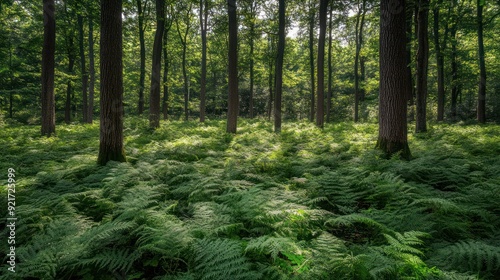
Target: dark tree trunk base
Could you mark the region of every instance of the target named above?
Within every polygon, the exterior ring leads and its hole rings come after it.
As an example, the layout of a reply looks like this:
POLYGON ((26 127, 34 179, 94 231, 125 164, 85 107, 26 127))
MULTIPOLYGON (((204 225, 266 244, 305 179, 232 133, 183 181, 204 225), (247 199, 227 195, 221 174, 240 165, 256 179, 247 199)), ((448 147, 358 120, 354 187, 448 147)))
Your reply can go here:
POLYGON ((399 153, 401 158, 402 159, 406 160, 410 160, 412 157, 409 147, 408 143, 406 142, 401 142, 391 141, 379 137, 378 142, 377 140, 376 148, 377 148, 383 151, 387 159, 391 157, 395 154, 399 153))

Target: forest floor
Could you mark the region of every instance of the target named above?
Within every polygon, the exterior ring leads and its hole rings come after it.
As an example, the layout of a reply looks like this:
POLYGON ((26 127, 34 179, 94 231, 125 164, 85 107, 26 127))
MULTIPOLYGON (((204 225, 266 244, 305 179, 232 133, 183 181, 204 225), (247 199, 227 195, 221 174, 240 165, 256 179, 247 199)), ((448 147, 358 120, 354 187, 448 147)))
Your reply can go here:
MULTIPOLYGON (((0 180, 6 185, 8 168, 15 169, 16 190, 15 197, 15 250, 16 274, 9 272, 7 260, 9 228, 1 224, 0 279, 423 279, 500 279, 500 126, 494 125, 432 124, 429 133, 408 136, 413 160, 384 159, 375 148, 377 124, 330 123, 322 130, 307 122, 284 123, 281 135, 273 134, 271 123, 261 120, 240 120, 237 135, 225 134, 225 121, 191 122, 168 121, 154 132, 148 129, 146 119, 126 118, 125 123, 125 146, 128 163, 112 162, 102 168, 96 164, 99 142, 99 125, 57 125, 57 137, 49 138, 39 137, 39 126, 3 125, 0 130, 0 180)), ((1 203, 0 217, 10 216, 6 203, 1 203)), ((0 199, 7 202, 7 189, 1 188, 0 199)))

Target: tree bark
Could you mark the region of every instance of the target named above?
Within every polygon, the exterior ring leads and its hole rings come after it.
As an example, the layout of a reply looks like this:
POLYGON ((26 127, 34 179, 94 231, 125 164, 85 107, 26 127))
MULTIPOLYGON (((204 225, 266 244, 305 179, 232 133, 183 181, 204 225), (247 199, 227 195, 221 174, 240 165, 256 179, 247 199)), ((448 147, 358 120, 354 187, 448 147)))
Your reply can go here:
POLYGON ((480 70, 479 89, 478 96, 477 115, 477 119, 479 123, 486 123, 486 77, 485 54, 483 38, 483 6, 484 0, 477 0, 477 13, 478 35, 478 46, 479 66, 480 70))
POLYGON ((426 114, 427 98, 428 90, 427 86, 428 74, 428 58, 429 54, 428 31, 428 22, 429 0, 419 0, 418 23, 418 28, 417 32, 418 40, 417 63, 416 96, 416 133, 427 132, 426 114))
POLYGON ((321 128, 325 127, 324 126, 324 90, 325 92, 324 83, 324 65, 325 47, 326 23, 328 0, 320 0, 319 19, 319 26, 320 28, 318 42, 317 70, 317 108, 316 125, 321 128))
POLYGON ((359 104, 361 97, 359 82, 360 78, 359 72, 360 54, 361 49, 363 41, 362 33, 363 31, 364 22, 366 11, 366 0, 363 0, 362 7, 359 9, 356 22, 356 33, 355 40, 356 45, 355 54, 354 73, 355 81, 355 91, 354 122, 359 122, 359 104))
POLYGON ((439 18, 440 16, 439 7, 443 0, 439 0, 436 6, 433 10, 433 21, 434 45, 436 54, 437 74, 437 121, 444 121, 445 94, 444 79, 444 57, 441 48, 440 40, 439 35, 439 18))
POLYGON ((140 52, 140 71, 139 90, 138 113, 142 114, 144 110, 144 103, 145 103, 144 99, 145 77, 146 50, 145 49, 145 43, 144 12, 144 8, 141 0, 136 0, 136 2, 138 13, 139 32, 140 52))
POLYGON ((86 62, 84 50, 84 42, 83 17, 80 13, 78 16, 79 39, 79 45, 80 61, 81 71, 82 87, 83 121, 83 122, 87 122, 88 121, 87 117, 88 111, 88 99, 87 95, 88 79, 88 74, 85 66, 86 62))
POLYGON ((95 66, 94 49, 93 26, 93 19, 92 12, 89 8, 89 33, 88 37, 89 51, 89 77, 90 75, 89 83, 88 108, 87 119, 87 123, 92 124, 93 120, 94 107, 95 79, 95 66))
POLYGON ((200 122, 205 122, 206 98, 206 78, 207 56, 207 31, 208 9, 208 0, 200 0, 200 8, 199 15, 200 25, 202 44, 202 55, 201 66, 200 89, 200 122))
POLYGON ((278 12, 279 16, 278 39, 277 60, 276 58, 275 76, 276 82, 274 109, 274 130, 277 134, 281 132, 282 116, 281 108, 282 100, 283 69, 283 65, 285 45, 285 40, 286 36, 285 31, 285 0, 279 0, 279 10, 278 12))
MULTIPOLYGON (((65 123, 68 124, 71 122, 71 109, 72 102, 73 88, 71 78, 67 81, 66 101, 65 104, 65 123)), ((75 58, 74 49, 74 42, 72 37, 69 37, 68 40, 69 42, 67 47, 68 55, 68 74, 72 76, 74 69, 75 58)))
POLYGON ((186 29, 183 35, 182 33, 181 35, 179 23, 176 19, 177 31, 181 42, 182 48, 182 71, 184 83, 184 109, 185 121, 187 121, 189 117, 189 110, 188 106, 189 98, 189 84, 188 80, 186 60, 187 44, 187 37, 190 29, 190 25, 189 14, 191 10, 191 5, 190 3, 186 16, 187 17, 186 24, 186 29))
POLYGON ((310 4, 309 11, 310 15, 309 16, 309 45, 308 43, 309 51, 309 55, 310 77, 311 89, 310 102, 310 115, 309 119, 312 123, 314 121, 315 113, 315 78, 314 55, 314 40, 315 18, 315 12, 314 5, 310 0, 309 6, 310 4))
POLYGON ((55 21, 55 5, 54 0, 43 0, 44 32, 44 40, 42 54, 42 73, 41 75, 42 85, 41 104, 42 102, 41 135, 49 137, 55 134, 55 106, 54 85, 55 51, 56 22, 55 21))
POLYGON ((236 10, 236 0, 227 0, 228 15, 229 21, 229 35, 228 58, 228 102, 227 125, 227 133, 236 133, 239 102, 238 89, 238 52, 237 48, 238 40, 237 42, 238 24, 236 10))
POLYGON ((161 59, 163 43, 162 44, 163 35, 165 27, 165 23, 164 0, 156 0, 156 16, 157 26, 155 34, 153 49, 151 78, 150 99, 149 118, 150 128, 155 129, 160 126, 160 104, 161 100, 160 96, 161 80, 161 59))
POLYGON ((101 82, 100 89, 101 96, 100 101, 100 146, 98 158, 98 163, 103 166, 109 161, 117 161, 122 162, 126 161, 123 145, 123 76, 122 71, 123 67, 122 60, 122 0, 108 0, 106 1, 101 1, 101 21, 100 54, 100 78, 101 82))
POLYGON ((387 157, 400 152, 401 157, 405 159, 410 159, 411 155, 407 140, 407 102, 409 78, 406 71, 406 47, 405 43, 406 39, 405 16, 405 0, 381 0, 380 37, 380 85, 379 108, 379 133, 376 147, 383 151, 387 157))
MULTIPOLYGON (((169 20, 165 19, 166 25, 164 33, 163 44, 163 61, 164 65, 163 78, 163 96, 162 107, 163 119, 166 120, 168 119, 168 109, 169 89, 168 82, 169 68, 168 35, 173 22, 172 18, 169 20)), ((174 12, 170 8, 170 17, 172 17, 174 12)))
POLYGON ((332 95, 333 74, 332 57, 332 40, 333 18, 333 5, 330 5, 329 16, 329 27, 328 48, 328 89, 327 93, 326 114, 326 122, 330 122, 331 115, 332 95))

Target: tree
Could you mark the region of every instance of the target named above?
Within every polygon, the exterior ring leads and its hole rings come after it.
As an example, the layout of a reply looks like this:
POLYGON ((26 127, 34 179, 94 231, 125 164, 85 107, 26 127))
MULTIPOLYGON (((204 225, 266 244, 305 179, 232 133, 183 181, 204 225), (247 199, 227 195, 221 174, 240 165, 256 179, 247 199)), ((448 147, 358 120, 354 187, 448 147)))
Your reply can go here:
POLYGON ((275 91, 274 114, 274 129, 276 133, 281 132, 281 111, 282 95, 283 73, 283 65, 285 45, 285 0, 279 0, 279 19, 278 42, 278 46, 276 62, 275 73, 275 91))
POLYGON ((122 61, 122 0, 109 0, 105 1, 101 1, 101 19, 100 52, 100 78, 101 82, 100 89, 101 93, 100 104, 100 146, 98 158, 98 164, 103 165, 112 160, 122 162, 126 161, 123 145, 123 75, 122 70, 123 66, 122 61))
POLYGON ((208 0, 200 0, 199 15, 202 45, 201 69, 200 86, 200 122, 205 122, 206 94, 206 80, 207 48, 207 30, 208 24, 207 26, 208 16, 208 0))
POLYGON ((332 59, 332 46, 333 12, 333 4, 330 5, 329 16, 329 26, 328 47, 328 88, 327 93, 326 114, 326 122, 330 122, 331 113, 332 97, 333 72, 332 59))
POLYGON ((88 79, 88 75, 85 64, 86 64, 86 61, 84 49, 84 30, 83 15, 78 13, 78 17, 79 45, 80 63, 81 71, 82 89, 83 111, 83 121, 88 123, 88 99, 87 95, 88 79))
POLYGON ((379 52, 380 74, 379 119, 379 132, 376 147, 380 149, 389 157, 396 153, 400 152, 402 158, 409 159, 411 155, 407 140, 407 111, 406 104, 408 93, 407 83, 409 82, 406 70, 406 50, 405 39, 406 35, 405 24, 405 0, 381 0, 380 9, 380 48, 379 52))
POLYGON ((142 0, 136 0, 137 11, 138 15, 139 31, 140 55, 140 72, 139 89, 139 93, 138 110, 139 114, 143 114, 144 106, 145 100, 144 102, 145 74, 146 51, 145 48, 145 38, 144 11, 147 4, 147 0, 143 2, 142 0))
POLYGON ((309 55, 310 77, 311 90, 310 105, 310 116, 309 118, 312 123, 314 121, 315 111, 315 80, 314 57, 314 41, 315 19, 315 4, 313 1, 309 0, 309 42, 308 46, 309 48, 309 55))
POLYGON ((237 39, 238 29, 238 25, 236 9, 237 9, 236 0, 227 0, 227 4, 229 23, 229 31, 228 54, 228 100, 227 123, 227 133, 236 133, 239 102, 238 89, 238 43, 237 39))
POLYGON ((89 17, 89 21, 88 25, 89 29, 88 39, 89 51, 88 55, 89 57, 89 89, 88 102, 87 123, 92 123, 93 121, 94 94, 95 82, 95 66, 94 49, 93 26, 93 11, 90 3, 88 9, 89 17))
POLYGON ((163 93, 164 91, 162 106, 163 117, 166 121, 168 118, 168 109, 169 87, 168 79, 169 73, 169 53, 168 48, 169 32, 173 23, 174 19, 173 18, 175 13, 173 5, 170 3, 168 6, 168 12, 166 13, 165 24, 164 36, 163 41, 163 61, 164 65, 163 80, 163 93))
POLYGON ((321 128, 325 127, 324 126, 324 89, 325 91, 324 82, 324 65, 325 47, 326 27, 326 23, 328 0, 320 0, 319 21, 320 30, 319 33, 318 47, 317 66, 317 112, 316 125, 321 128))
POLYGON ((477 109, 477 119, 479 123, 486 123, 486 78, 485 55, 483 35, 483 7, 486 0, 477 0, 477 22, 478 44, 478 52, 480 73, 479 82, 478 102, 477 109))
POLYGON ((55 102, 54 89, 55 55, 55 39, 56 33, 55 26, 56 28, 55 15, 55 5, 54 0, 43 0, 44 30, 44 38, 42 54, 42 72, 41 76, 42 82, 42 92, 41 97, 42 109, 41 132, 42 136, 46 136, 49 137, 55 134, 55 102))
POLYGON ((429 0, 419 0, 418 9, 418 23, 417 34, 418 40, 417 63, 416 93, 416 133, 425 132, 427 131, 426 117, 427 113, 427 98, 428 58, 429 54, 428 31, 428 22, 429 0))
POLYGON ((359 82, 360 78, 359 73, 360 53, 363 42, 363 30, 366 11, 366 0, 363 0, 361 8, 358 4, 358 14, 356 18, 355 37, 355 46, 356 44, 355 53, 354 69, 355 85, 355 95, 354 118, 354 122, 359 122, 359 104, 361 97, 359 82))
POLYGON ((442 46, 440 42, 440 35, 439 31, 440 27, 439 21, 440 15, 440 6, 443 0, 438 0, 433 10, 433 22, 434 48, 436 53, 437 77, 437 121, 443 121, 444 119, 445 96, 444 75, 444 56, 442 50, 442 46))
POLYGON ((184 83, 184 111, 185 119, 187 122, 189 115, 188 105, 189 99, 189 84, 187 72, 187 63, 186 59, 187 47, 187 40, 189 33, 191 25, 191 13, 192 3, 190 2, 188 7, 182 7, 186 13, 184 17, 186 26, 183 35, 181 32, 178 17, 176 17, 176 24, 177 30, 182 47, 182 72, 184 83))
POLYGON ((151 84, 150 93, 150 102, 149 115, 150 127, 154 129, 158 128, 160 125, 160 88, 161 66, 161 59, 163 43, 162 43, 164 28, 165 30, 165 23, 164 0, 156 0, 156 15, 157 27, 154 40, 152 62, 151 84))

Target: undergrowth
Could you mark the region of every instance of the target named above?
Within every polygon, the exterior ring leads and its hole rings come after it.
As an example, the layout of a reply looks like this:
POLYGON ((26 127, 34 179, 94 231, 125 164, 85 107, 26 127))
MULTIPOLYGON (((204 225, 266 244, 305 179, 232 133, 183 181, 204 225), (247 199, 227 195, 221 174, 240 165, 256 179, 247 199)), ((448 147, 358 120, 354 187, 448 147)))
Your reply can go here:
MULTIPOLYGON (((224 122, 166 122, 154 133, 147 129, 147 120, 129 117, 125 124, 126 163, 111 162, 102 168, 97 165, 98 125, 60 125, 54 138, 39 137, 38 127, 5 125, 0 132, 1 181, 6 182, 8 168, 16 169, 16 274, 8 273, 6 260, 8 227, 1 223, 1 279, 500 279, 500 127, 492 125, 437 125, 427 134, 409 137, 414 160, 407 162, 396 158, 385 160, 375 149, 377 125, 344 123, 328 124, 323 131, 306 122, 286 123, 280 135, 273 133, 271 123, 259 120, 242 120, 237 135, 224 134, 224 122)), ((7 207, 1 207, 0 216, 7 217, 7 207)), ((5 202, 7 194, 3 187, 0 196, 5 202)))

